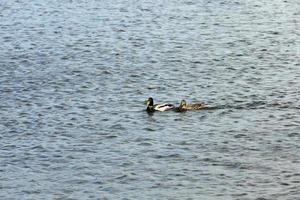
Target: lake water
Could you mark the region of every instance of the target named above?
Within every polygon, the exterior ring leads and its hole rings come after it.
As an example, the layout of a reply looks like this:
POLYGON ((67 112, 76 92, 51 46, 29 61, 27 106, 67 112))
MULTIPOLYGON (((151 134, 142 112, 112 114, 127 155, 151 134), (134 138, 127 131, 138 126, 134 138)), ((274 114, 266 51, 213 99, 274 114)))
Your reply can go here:
POLYGON ((259 200, 300 200, 300 2, 296 0, 168 0, 118 0, 114 1, 90 0, 1 0, 0 5, 0 153, 0 199, 150 199, 259 200), (204 102, 216 108, 211 110, 193 111, 184 113, 166 112, 149 115, 145 112, 145 100, 151 96, 155 102, 179 104, 181 98, 191 102, 204 102))

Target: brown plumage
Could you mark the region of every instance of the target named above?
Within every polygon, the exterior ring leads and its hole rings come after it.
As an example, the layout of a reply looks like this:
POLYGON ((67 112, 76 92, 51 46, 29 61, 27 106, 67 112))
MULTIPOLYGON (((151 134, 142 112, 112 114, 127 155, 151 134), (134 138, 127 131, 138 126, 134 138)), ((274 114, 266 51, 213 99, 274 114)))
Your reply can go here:
POLYGON ((181 112, 189 110, 198 110, 210 107, 211 106, 206 105, 203 103, 197 103, 189 104, 184 100, 182 100, 179 107, 176 109, 181 112))

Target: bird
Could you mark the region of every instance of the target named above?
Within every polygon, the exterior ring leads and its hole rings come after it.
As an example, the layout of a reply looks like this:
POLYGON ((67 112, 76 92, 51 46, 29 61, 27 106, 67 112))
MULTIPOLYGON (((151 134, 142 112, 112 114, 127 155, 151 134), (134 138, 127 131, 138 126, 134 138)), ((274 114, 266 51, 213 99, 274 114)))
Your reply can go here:
POLYGON ((186 102, 187 101, 183 100, 181 101, 179 106, 174 108, 173 110, 176 112, 185 112, 189 109, 186 108, 186 102))
POLYGON ((189 104, 184 100, 182 100, 179 106, 179 107, 176 108, 177 111, 182 112, 189 110, 198 110, 208 108, 210 108, 210 106, 203 103, 197 103, 189 104))
POLYGON ((157 111, 162 111, 160 112, 171 110, 175 108, 175 106, 171 104, 167 103, 163 104, 154 104, 153 98, 151 97, 149 98, 148 98, 147 102, 147 106, 146 111, 150 113, 157 111))

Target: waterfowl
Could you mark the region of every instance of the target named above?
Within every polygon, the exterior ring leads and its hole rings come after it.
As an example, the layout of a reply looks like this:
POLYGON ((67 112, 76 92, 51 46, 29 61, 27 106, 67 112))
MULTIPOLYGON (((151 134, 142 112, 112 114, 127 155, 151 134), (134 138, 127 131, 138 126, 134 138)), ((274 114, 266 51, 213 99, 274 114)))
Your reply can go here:
POLYGON ((186 104, 188 103, 184 100, 182 100, 179 107, 178 106, 178 110, 182 112, 182 111, 191 110, 199 110, 201 109, 207 108, 211 107, 202 103, 186 104))
POLYGON ((175 108, 174 109, 175 112, 183 112, 187 111, 186 104, 185 100, 183 100, 181 101, 179 106, 175 108))
POLYGON ((161 111, 161 112, 174 109, 174 105, 166 103, 167 104, 154 104, 153 98, 150 97, 147 101, 147 107, 146 111, 149 112, 161 111))

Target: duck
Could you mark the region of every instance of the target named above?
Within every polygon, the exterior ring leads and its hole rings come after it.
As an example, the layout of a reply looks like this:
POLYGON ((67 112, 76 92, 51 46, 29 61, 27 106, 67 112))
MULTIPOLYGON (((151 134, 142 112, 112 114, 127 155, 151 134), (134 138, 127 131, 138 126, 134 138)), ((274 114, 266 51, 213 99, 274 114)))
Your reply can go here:
POLYGON ((168 103, 162 104, 154 104, 153 98, 151 97, 149 98, 148 98, 147 102, 147 106, 146 111, 150 113, 157 111, 163 112, 166 111, 174 109, 176 107, 173 105, 168 103))
POLYGON ((176 112, 185 112, 189 109, 186 108, 186 102, 187 101, 183 100, 181 101, 179 106, 174 108, 173 110, 176 112))
POLYGON ((176 110, 180 112, 183 112, 189 110, 198 110, 206 108, 210 108, 210 106, 203 103, 199 103, 187 104, 188 103, 184 100, 182 100, 179 106, 176 110))

